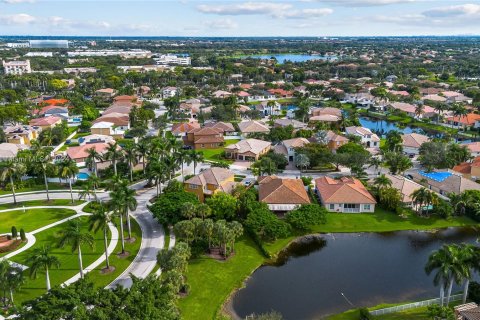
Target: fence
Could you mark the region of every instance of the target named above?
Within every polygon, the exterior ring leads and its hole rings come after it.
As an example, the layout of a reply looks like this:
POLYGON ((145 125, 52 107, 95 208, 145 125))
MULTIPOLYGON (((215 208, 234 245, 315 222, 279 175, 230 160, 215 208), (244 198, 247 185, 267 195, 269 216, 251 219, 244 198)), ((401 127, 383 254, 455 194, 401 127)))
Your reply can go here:
MULTIPOLYGON (((440 300, 440 298, 436 298, 434 299, 426 300, 407 304, 396 306, 380 309, 371 311, 369 312, 373 315, 381 315, 398 312, 406 310, 415 308, 428 306, 436 304, 439 304, 440 300)), ((450 301, 457 301, 462 299, 462 294, 458 294, 456 295, 452 295, 450 299, 450 301)))

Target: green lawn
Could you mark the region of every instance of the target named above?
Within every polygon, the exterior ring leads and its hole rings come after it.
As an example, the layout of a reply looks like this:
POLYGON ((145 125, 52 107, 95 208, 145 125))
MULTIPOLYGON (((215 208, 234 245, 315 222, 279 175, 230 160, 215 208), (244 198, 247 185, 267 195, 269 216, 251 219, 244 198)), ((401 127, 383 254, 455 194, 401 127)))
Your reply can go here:
MULTIPOLYGON (((45 185, 43 184, 40 184, 30 187, 15 189, 16 193, 25 192, 40 191, 44 191, 45 189, 45 185)), ((53 183, 49 183, 49 190, 64 190, 69 188, 67 184, 53 183)), ((3 195, 12 194, 12 193, 11 189, 7 189, 5 190, 0 190, 0 195, 3 195)))
POLYGON ((70 199, 51 199, 50 201, 44 200, 36 200, 21 202, 19 202, 15 205, 11 203, 12 204, 0 204, 0 210, 5 210, 15 208, 27 207, 42 206, 76 206, 81 204, 85 202, 81 200, 74 200, 73 204, 70 199))
POLYGON ((182 318, 187 320, 208 319, 214 319, 219 312, 224 302, 233 290, 242 286, 243 281, 265 260, 251 239, 247 237, 242 237, 235 245, 236 254, 227 261, 219 261, 206 257, 191 260, 189 264, 187 276, 187 281, 191 288, 188 296, 180 300, 179 304, 182 314, 182 318))
MULTIPOLYGON (((191 288, 190 295, 180 300, 179 305, 184 319, 214 319, 219 315, 223 304, 231 293, 237 288, 241 287, 246 278, 266 260, 249 237, 245 236, 235 246, 236 254, 226 262, 217 261, 207 257, 192 260, 189 265, 187 280, 191 288)), ((427 218, 422 218, 413 213, 409 213, 405 219, 394 214, 378 208, 374 214, 329 214, 325 225, 315 226, 310 233, 323 232, 381 232, 401 230, 425 230, 443 228, 453 226, 470 226, 478 224, 467 217, 453 218, 449 220, 440 219, 435 217, 427 218)), ((302 234, 297 234, 288 238, 278 240, 274 243, 266 244, 265 247, 273 256, 290 242, 302 234)), ((349 318, 337 318, 341 319, 351 319, 349 318)))
POLYGON ((29 232, 57 221, 73 215, 77 212, 69 209, 53 208, 46 208, 44 209, 29 209, 24 211, 22 210, 18 210, 0 213, 0 221, 3 221, 0 225, 0 233, 6 233, 11 231, 11 227, 15 226, 19 232, 22 227, 27 232, 29 232))
MULTIPOLYGON (((224 146, 220 148, 212 149, 204 149, 200 151, 203 152, 203 153, 205 160, 214 161, 220 161, 233 162, 232 160, 226 159, 221 158, 220 156, 224 150, 224 146)), ((241 140, 225 140, 225 146, 227 146, 236 143, 241 140)))
MULTIPOLYGON (((131 254, 125 258, 119 258, 116 254, 121 252, 121 244, 120 239, 114 251, 110 256, 109 259, 110 264, 115 267, 115 271, 109 274, 101 274, 101 270, 105 265, 104 263, 88 274, 89 279, 97 286, 101 287, 105 287, 119 276, 131 263, 134 259, 138 252, 140 248, 141 242, 141 231, 140 227, 136 221, 132 217, 131 221, 132 237, 136 239, 135 242, 130 243, 126 241, 125 244, 125 250, 131 254)), ((124 230, 126 239, 128 234, 125 226, 124 230)), ((117 222, 117 228, 120 233, 120 227, 117 222)))
MULTIPOLYGON (((79 272, 78 265, 78 255, 75 253, 71 253, 71 248, 67 246, 64 248, 57 248, 58 238, 58 233, 64 226, 60 225, 36 234, 36 242, 34 246, 28 250, 12 258, 11 260, 18 263, 24 264, 27 256, 31 252, 36 248, 42 247, 44 245, 49 245, 53 248, 52 253, 61 261, 61 265, 59 269, 54 269, 50 270, 50 278, 52 286, 61 284, 79 272)), ((34 298, 46 292, 45 275, 43 271, 38 272, 36 280, 28 278, 28 270, 26 270, 26 282, 18 292, 16 292, 14 297, 17 304, 24 301, 34 298)), ((95 240, 95 247, 93 250, 87 246, 82 247, 83 261, 84 268, 98 258, 104 252, 103 239, 103 233, 99 232, 94 234, 95 240)), ((87 221, 88 217, 82 217, 81 220, 83 229, 87 232, 88 226, 87 221)))

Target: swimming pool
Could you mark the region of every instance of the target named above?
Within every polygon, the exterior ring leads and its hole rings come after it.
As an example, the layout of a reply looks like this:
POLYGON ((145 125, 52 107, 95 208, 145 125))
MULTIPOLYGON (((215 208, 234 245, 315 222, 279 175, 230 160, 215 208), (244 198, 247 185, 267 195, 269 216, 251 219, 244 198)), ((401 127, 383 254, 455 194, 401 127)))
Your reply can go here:
POLYGON ((419 174, 426 177, 430 179, 438 182, 442 182, 451 176, 453 174, 450 172, 445 171, 437 172, 429 172, 419 171, 419 174))
POLYGON ((80 180, 87 180, 89 178, 89 174, 85 172, 81 172, 77 174, 77 179, 80 180))

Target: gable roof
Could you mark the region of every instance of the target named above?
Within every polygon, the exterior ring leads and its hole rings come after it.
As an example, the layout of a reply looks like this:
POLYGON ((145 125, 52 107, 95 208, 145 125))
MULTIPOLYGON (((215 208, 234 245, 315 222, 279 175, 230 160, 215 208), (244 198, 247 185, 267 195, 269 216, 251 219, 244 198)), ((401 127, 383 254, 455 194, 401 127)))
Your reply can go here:
POLYGON ((465 178, 458 173, 450 170, 434 170, 434 172, 442 173, 446 174, 439 180, 436 180, 431 178, 427 175, 418 171, 414 171, 409 173, 413 178, 415 180, 419 181, 423 179, 427 179, 428 184, 443 191, 443 193, 452 193, 459 194, 466 190, 480 190, 480 184, 465 178), (446 173, 451 173, 449 175, 446 173))
POLYGON ((315 180, 317 190, 323 203, 341 203, 364 204, 375 204, 376 202, 374 198, 365 187, 358 179, 350 177, 343 177, 339 179, 335 179, 328 177, 321 177, 315 180))
POLYGON ((292 138, 294 139, 283 140, 282 143, 286 148, 293 148, 302 147, 309 143, 311 143, 305 138, 292 138))
POLYGON ((423 186, 413 181, 402 176, 386 174, 385 175, 392 183, 392 187, 396 189, 401 193, 402 197, 402 202, 406 203, 414 201, 411 197, 412 193, 416 190, 419 189, 424 188, 423 186))
POLYGON ((174 123, 172 126, 172 133, 177 133, 175 134, 181 133, 185 133, 190 131, 196 128, 200 128, 200 125, 197 123, 199 122, 184 122, 180 123, 174 123))
POLYGON ((275 176, 268 176, 259 178, 259 201, 271 204, 307 204, 311 202, 301 179, 282 179, 275 176))
POLYGON ((306 128, 307 126, 308 125, 300 121, 293 119, 277 119, 273 122, 275 126, 286 127, 290 125, 293 126, 294 129, 306 128))
POLYGON ((92 149, 93 148, 99 153, 104 153, 107 148, 109 145, 106 143, 94 143, 92 144, 86 144, 81 146, 77 146, 68 148, 66 152, 69 157, 73 160, 78 159, 82 159, 88 157, 88 150, 92 149))
POLYGON ((210 122, 212 123, 207 123, 203 126, 205 127, 209 127, 221 130, 221 132, 234 132, 235 130, 233 124, 226 122, 214 122, 216 123, 210 122))
POLYGON ((235 174, 228 169, 216 167, 211 168, 203 171, 191 178, 184 182, 190 184, 202 186, 206 186, 207 184, 212 185, 216 185, 221 191, 229 193, 233 187, 231 183, 226 183, 226 180, 231 178, 235 174))
POLYGON ((424 143, 429 141, 431 139, 427 136, 416 133, 409 133, 411 134, 406 134, 402 135, 403 146, 405 147, 418 148, 424 143))
POLYGON ((239 153, 243 153, 250 152, 257 155, 261 153, 262 151, 271 146, 271 143, 266 141, 255 139, 245 139, 247 140, 242 140, 236 143, 225 147, 225 150, 235 150, 239 153))
POLYGON ((110 122, 117 126, 124 126, 128 125, 130 120, 128 114, 124 114, 114 112, 109 114, 101 116, 92 122, 94 124, 100 122, 110 122))
POLYGON ((480 121, 480 115, 478 114, 470 113, 464 116, 457 116, 447 117, 446 120, 460 123, 467 125, 471 125, 475 124, 476 121, 480 121))
POLYGON ((62 118, 55 116, 49 116, 47 117, 31 119, 29 122, 29 125, 34 126, 50 126, 62 120, 60 119, 62 118))
POLYGON ((252 120, 246 120, 248 121, 243 121, 239 123, 238 124, 239 128, 242 133, 251 133, 260 132, 267 133, 271 130, 263 123, 258 121, 252 120))

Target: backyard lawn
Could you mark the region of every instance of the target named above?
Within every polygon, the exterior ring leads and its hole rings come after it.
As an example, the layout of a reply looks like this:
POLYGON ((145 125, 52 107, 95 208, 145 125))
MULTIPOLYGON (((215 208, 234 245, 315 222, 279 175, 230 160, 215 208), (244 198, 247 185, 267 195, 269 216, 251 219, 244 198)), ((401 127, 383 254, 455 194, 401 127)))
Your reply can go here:
MULTIPOLYGON (((224 147, 220 147, 222 148, 210 149, 205 149, 200 151, 203 152, 203 153, 205 160, 214 161, 220 161, 233 162, 233 161, 226 159, 224 159, 220 157, 223 151, 224 151, 224 147)), ((241 140, 225 140, 225 146, 226 146, 237 143, 237 142, 241 140)))
MULTIPOLYGON (((266 260, 249 236, 244 236, 235 244, 235 255, 226 261, 217 261, 204 256, 190 261, 187 276, 190 287, 190 292, 188 296, 180 300, 179 306, 185 319, 214 318, 220 314, 221 309, 227 298, 234 290, 242 286, 244 280, 266 260)), ((442 228, 454 226, 471 226, 478 224, 474 221, 465 217, 458 217, 448 220, 440 219, 435 217, 425 218, 418 217, 415 213, 409 213, 405 218, 378 208, 374 214, 329 214, 325 225, 315 226, 310 233, 325 232, 383 232, 401 230, 425 230, 442 228)), ((273 243, 263 245, 273 256, 290 242, 302 234, 297 234, 288 238, 278 240, 273 243)), ((393 314, 381 319, 426 319, 412 311, 411 313, 393 314)), ((334 318, 335 320, 342 319, 350 320, 347 318, 334 318)))
POLYGON ((17 210, 5 212, 0 212, 0 221, 3 221, 0 225, 0 233, 7 233, 11 231, 11 227, 15 226, 19 232, 22 227, 26 232, 30 232, 44 226, 76 214, 76 212, 70 209, 52 208, 46 208, 42 209, 28 209, 24 211, 22 210, 17 210))
MULTIPOLYGON (((45 191, 45 185, 43 183, 30 187, 15 189, 16 193, 24 192, 41 191, 45 191)), ((69 188, 67 184, 53 183, 49 183, 49 190, 64 190, 69 188)), ((4 190, 0 190, 0 195, 11 195, 12 193, 11 189, 8 189, 4 190)))
MULTIPOLYGON (((52 255, 56 256, 60 261, 61 265, 59 269, 54 268, 49 272, 52 286, 61 284, 79 272, 78 259, 77 253, 71 253, 71 247, 67 246, 64 248, 57 248, 58 240, 58 232, 64 228, 63 224, 36 234, 36 242, 33 247, 13 257, 11 260, 17 263, 24 264, 27 257, 34 249, 49 245, 52 247, 52 255)), ((39 271, 36 279, 30 279, 27 268, 25 272, 27 280, 20 290, 14 294, 15 302, 18 303, 34 298, 46 292, 45 275, 44 271, 39 271)), ((103 239, 103 233, 99 231, 95 236, 95 247, 93 250, 87 246, 82 246, 83 264, 85 268, 101 256, 104 252, 103 239)), ((82 223, 82 230, 88 231, 88 217, 79 218, 82 223)))
POLYGON ((51 199, 50 201, 44 200, 36 200, 21 202, 17 202, 16 206, 12 203, 6 204, 0 204, 0 210, 6 210, 14 208, 30 207, 39 206, 76 206, 81 204, 85 202, 81 200, 76 200, 72 203, 70 199, 51 199))

